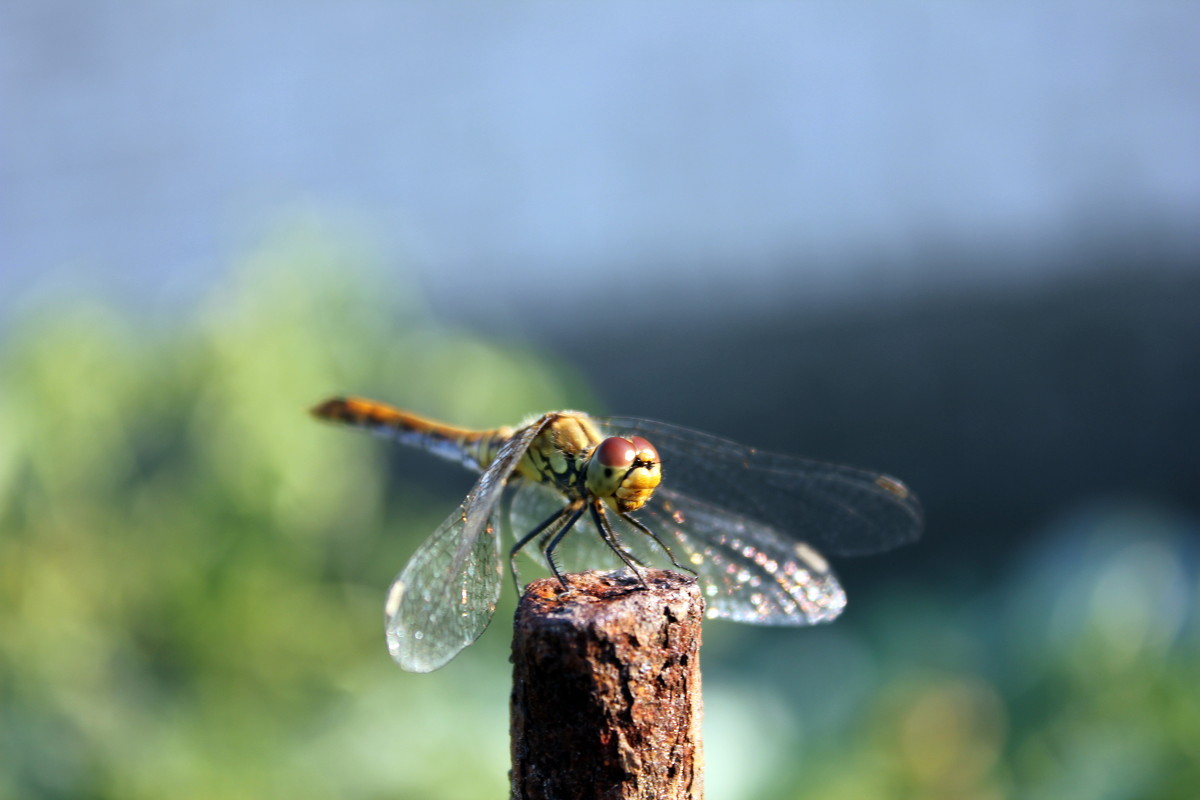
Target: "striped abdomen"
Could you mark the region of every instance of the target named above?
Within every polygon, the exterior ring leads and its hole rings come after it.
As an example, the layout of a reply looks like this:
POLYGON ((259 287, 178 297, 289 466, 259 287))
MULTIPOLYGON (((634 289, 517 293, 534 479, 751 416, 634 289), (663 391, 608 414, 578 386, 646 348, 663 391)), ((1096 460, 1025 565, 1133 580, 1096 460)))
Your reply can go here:
POLYGON ((487 431, 474 431, 443 424, 378 402, 353 397, 328 400, 313 408, 311 413, 320 418, 361 428, 377 435, 422 448, 442 457, 461 463, 474 470, 482 470, 494 457, 501 444, 511 435, 511 431, 505 428, 487 431))

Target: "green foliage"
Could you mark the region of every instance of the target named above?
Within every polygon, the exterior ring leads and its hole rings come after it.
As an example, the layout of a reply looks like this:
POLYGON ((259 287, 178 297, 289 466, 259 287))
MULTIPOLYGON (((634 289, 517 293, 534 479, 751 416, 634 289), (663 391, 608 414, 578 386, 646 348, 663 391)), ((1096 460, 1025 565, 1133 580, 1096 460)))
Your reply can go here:
MULTIPOLYGON (((530 348, 484 340, 437 324, 403 285, 313 231, 295 231, 241 264, 203 302, 167 321, 130 313, 85 297, 10 323, 0 350, 0 798, 176 798, 350 797, 472 798, 505 794, 510 595, 483 640, 442 671, 416 677, 394 668, 382 642, 382 602, 389 581, 449 509, 417 488, 387 483, 386 447, 310 420, 304 409, 330 394, 369 395, 464 425, 500 425, 552 407, 592 405, 566 368, 530 348)), ((1084 514, 1046 532, 1048 542, 997 591, 968 601, 930 586, 900 586, 883 602, 824 630, 762 631, 717 624, 706 630, 708 795, 723 798, 1191 797, 1200 781, 1200 640, 1194 563, 1184 522, 1141 512, 1084 514)))
POLYGON ((479 785, 500 793, 504 778, 505 669, 500 655, 463 690, 463 679, 421 682, 394 669, 383 645, 381 618, 385 587, 418 542, 446 513, 419 496, 401 498, 386 516, 384 447, 310 419, 307 407, 335 393, 371 394, 460 423, 503 424, 577 398, 546 357, 437 326, 405 290, 314 233, 301 231, 250 259, 197 308, 169 324, 157 323, 85 299, 11 324, 0 360, 0 797, 303 797, 476 795, 479 785), (464 765, 444 740, 482 726, 488 755, 464 765))

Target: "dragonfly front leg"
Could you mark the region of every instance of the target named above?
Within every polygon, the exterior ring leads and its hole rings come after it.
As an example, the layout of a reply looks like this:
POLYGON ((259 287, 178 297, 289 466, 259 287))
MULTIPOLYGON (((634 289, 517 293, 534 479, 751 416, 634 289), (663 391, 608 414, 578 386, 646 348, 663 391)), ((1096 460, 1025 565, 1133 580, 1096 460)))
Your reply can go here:
POLYGON ((542 551, 548 566, 564 590, 570 589, 553 559, 553 551, 566 533, 574 526, 582 514, 584 506, 582 500, 574 500, 559 512, 543 523, 514 546, 510 554, 510 562, 515 567, 515 553, 524 545, 544 531, 549 539, 543 539, 542 551), (553 527, 556 523, 560 523, 557 527, 553 527))
POLYGON ((607 544, 634 573, 644 588, 649 592, 649 587, 642 573, 631 556, 621 545, 608 519, 601 501, 597 499, 592 501, 590 508, 594 522, 607 544))
MULTIPOLYGON (((582 512, 581 504, 577 501, 566 506, 552 514, 514 544, 509 553, 510 571, 512 575, 518 596, 522 593, 516 559, 519 552, 531 541, 544 533, 548 537, 555 535, 557 529, 555 524, 566 523, 563 532, 571 527, 582 512)), ((563 582, 552 562, 551 568, 556 576, 563 582)))

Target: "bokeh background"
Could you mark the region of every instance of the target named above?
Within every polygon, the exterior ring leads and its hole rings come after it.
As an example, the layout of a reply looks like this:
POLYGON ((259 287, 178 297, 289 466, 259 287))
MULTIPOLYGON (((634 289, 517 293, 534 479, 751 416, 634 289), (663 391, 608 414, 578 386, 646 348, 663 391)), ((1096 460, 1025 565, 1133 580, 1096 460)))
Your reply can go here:
POLYGON ((398 569, 471 484, 466 472, 310 421, 304 409, 329 394, 363 393, 464 425, 499 425, 557 406, 662 418, 767 448, 888 470, 916 488, 929 515, 925 540, 900 552, 837 563, 851 603, 836 625, 803 631, 710 624, 704 634, 707 782, 709 798, 1194 798, 1200 785, 1200 454, 1200 8, 1190 3, 656 3, 132 3, 18 0, 0 5, 0 798, 480 798, 506 795, 509 594, 482 640, 434 675, 405 675, 387 659, 380 620, 385 589, 398 569))

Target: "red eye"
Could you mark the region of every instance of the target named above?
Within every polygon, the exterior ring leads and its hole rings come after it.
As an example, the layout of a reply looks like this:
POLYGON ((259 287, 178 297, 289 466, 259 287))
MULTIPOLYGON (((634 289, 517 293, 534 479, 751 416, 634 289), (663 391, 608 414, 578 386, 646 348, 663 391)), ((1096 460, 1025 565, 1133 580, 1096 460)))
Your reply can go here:
POLYGON ((637 454, 634 444, 628 440, 617 437, 611 437, 602 441, 596 448, 595 456, 602 466, 612 468, 629 468, 633 463, 637 454))
POLYGON ((657 463, 659 460, 659 456, 655 447, 647 440, 639 436, 634 436, 629 440, 639 455, 648 451, 651 455, 650 461, 657 463))

